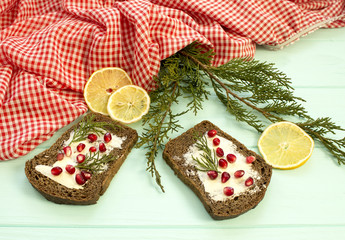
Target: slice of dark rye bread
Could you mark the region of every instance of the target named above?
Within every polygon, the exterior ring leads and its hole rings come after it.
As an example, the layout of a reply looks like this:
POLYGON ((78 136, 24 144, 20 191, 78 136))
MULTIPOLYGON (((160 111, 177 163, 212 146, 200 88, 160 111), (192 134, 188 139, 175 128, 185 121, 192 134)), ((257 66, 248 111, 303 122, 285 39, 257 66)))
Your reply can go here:
POLYGON ((108 167, 105 171, 93 175, 91 179, 84 184, 83 189, 73 189, 66 187, 47 177, 35 169, 36 165, 53 165, 57 158, 57 154, 62 148, 65 141, 69 139, 71 131, 79 127, 79 123, 76 124, 68 130, 48 149, 37 155, 32 159, 26 162, 25 167, 25 173, 31 185, 47 199, 53 202, 61 204, 86 205, 95 204, 100 196, 104 194, 113 178, 119 169, 134 145, 137 141, 138 137, 136 130, 112 120, 111 118, 101 114, 93 113, 88 113, 85 117, 95 116, 93 121, 104 122, 109 122, 121 127, 112 128, 108 128, 109 131, 119 137, 127 137, 122 144, 121 149, 115 148, 109 153, 118 157, 118 158, 108 163, 108 167))
POLYGON ((255 207, 263 198, 270 181, 272 173, 272 167, 265 162, 263 158, 254 152, 248 149, 238 141, 220 129, 209 121, 203 121, 178 137, 169 141, 166 145, 163 153, 163 157, 167 163, 173 170, 176 175, 188 186, 190 187, 199 198, 212 218, 219 220, 237 217, 242 214, 255 207), (183 156, 195 142, 193 135, 193 133, 203 134, 212 129, 218 130, 216 134, 233 142, 237 147, 237 151, 245 156, 253 155, 257 158, 253 163, 253 168, 260 174, 261 178, 255 182, 249 189, 257 185, 260 189, 251 195, 247 191, 231 199, 230 198, 223 201, 216 201, 211 198, 208 192, 206 192, 200 179, 197 174, 190 174, 191 172, 195 172, 196 170, 195 166, 186 164, 186 162, 183 156))

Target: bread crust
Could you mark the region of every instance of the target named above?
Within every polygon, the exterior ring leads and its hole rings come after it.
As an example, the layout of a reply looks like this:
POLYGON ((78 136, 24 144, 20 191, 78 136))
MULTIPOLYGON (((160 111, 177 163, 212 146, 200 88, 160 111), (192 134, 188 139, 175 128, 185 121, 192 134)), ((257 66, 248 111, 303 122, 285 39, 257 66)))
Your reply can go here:
POLYGON ((167 163, 173 170, 176 175, 197 195, 212 218, 219 220, 227 219, 236 217, 248 211, 256 206, 264 197, 272 175, 272 167, 266 163, 264 159, 254 152, 248 149, 241 143, 223 131, 218 127, 208 121, 203 121, 178 137, 169 141, 166 145, 163 153, 163 157, 167 163), (187 165, 183 156, 188 151, 189 147, 195 143, 193 136, 194 131, 195 132, 202 134, 212 129, 216 129, 218 135, 232 141, 237 147, 238 152, 246 156, 252 155, 256 157, 252 167, 260 174, 261 178, 255 182, 255 184, 248 189, 258 186, 259 190, 252 194, 246 192, 237 196, 232 199, 228 199, 224 201, 214 201, 205 190, 202 182, 196 174, 189 174, 192 172, 196 172, 196 167, 189 165, 187 165))
POLYGON ((32 186, 48 200, 60 204, 85 205, 95 204, 100 196, 104 194, 113 178, 137 141, 138 137, 137 131, 118 122, 113 121, 110 117, 100 114, 90 112, 85 117, 95 116, 93 121, 104 122, 109 122, 121 127, 114 131, 112 128, 106 129, 119 137, 127 136, 127 137, 122 144, 122 149, 114 149, 108 154, 116 156, 118 158, 108 163, 108 169, 103 172, 93 175, 91 179, 84 184, 83 189, 72 189, 62 185, 44 175, 35 169, 36 166, 42 164, 52 166, 56 161, 57 154, 62 148, 65 141, 69 139, 71 132, 79 126, 79 122, 69 129, 48 149, 37 155, 32 159, 27 161, 25 165, 25 173, 32 186))

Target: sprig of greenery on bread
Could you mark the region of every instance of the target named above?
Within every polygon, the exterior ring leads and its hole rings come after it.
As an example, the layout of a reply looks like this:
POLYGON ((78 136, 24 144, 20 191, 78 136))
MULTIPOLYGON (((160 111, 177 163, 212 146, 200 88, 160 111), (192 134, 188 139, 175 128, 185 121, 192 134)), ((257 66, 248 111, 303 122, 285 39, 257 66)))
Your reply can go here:
POLYGON ((96 116, 92 115, 88 115, 90 116, 85 117, 79 124, 78 128, 75 130, 72 138, 71 143, 81 141, 86 139, 86 138, 89 133, 99 134, 103 134, 107 129, 108 128, 115 130, 120 127, 120 126, 113 123, 105 122, 99 122, 94 120, 96 116))
POLYGON ((207 138, 204 136, 200 136, 196 133, 194 134, 195 144, 196 146, 201 152, 200 158, 195 158, 197 157, 192 156, 192 159, 200 166, 196 168, 198 169, 197 170, 205 172, 211 171, 215 171, 218 172, 217 159, 215 151, 210 149, 208 146, 207 142, 207 138))
POLYGON ((82 163, 77 164, 75 167, 80 169, 87 170, 94 174, 95 174, 104 170, 105 170, 105 168, 106 164, 117 159, 117 156, 109 155, 100 155, 100 152, 98 151, 96 152, 88 152, 90 153, 86 154, 85 159, 82 163))

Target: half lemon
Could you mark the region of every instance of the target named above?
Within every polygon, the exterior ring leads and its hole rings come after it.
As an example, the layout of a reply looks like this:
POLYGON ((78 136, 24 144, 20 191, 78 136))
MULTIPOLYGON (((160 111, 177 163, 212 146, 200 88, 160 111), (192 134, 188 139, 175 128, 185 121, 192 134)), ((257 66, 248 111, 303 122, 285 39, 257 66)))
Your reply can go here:
POLYGON ((113 93, 109 98, 107 106, 107 111, 112 119, 119 121, 126 124, 132 123, 138 121, 148 112, 150 104, 150 98, 147 92, 142 88, 138 86, 134 85, 128 85, 122 87, 113 93))
POLYGON ((305 131, 295 124, 290 122, 279 122, 271 125, 267 127, 261 135, 258 142, 258 147, 260 152, 265 160, 269 164, 274 168, 283 169, 293 169, 301 166, 311 157, 314 147, 314 141, 305 131))
POLYGON ((128 75, 123 69, 115 67, 109 67, 107 68, 103 68, 96 71, 91 75, 84 88, 84 98, 90 110, 106 115, 108 115, 107 109, 107 105, 110 95, 118 89, 126 85, 133 84, 130 78, 128 75))

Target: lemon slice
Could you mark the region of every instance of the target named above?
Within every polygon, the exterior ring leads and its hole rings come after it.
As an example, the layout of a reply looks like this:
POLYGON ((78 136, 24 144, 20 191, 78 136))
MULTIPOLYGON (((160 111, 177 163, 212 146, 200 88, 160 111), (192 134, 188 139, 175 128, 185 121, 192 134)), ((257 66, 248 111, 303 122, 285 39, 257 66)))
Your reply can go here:
POLYGON ((135 122, 141 119, 143 115, 144 115, 148 112, 150 104, 150 98, 147 92, 142 88, 138 86, 134 85, 128 85, 123 87, 122 87, 113 93, 109 98, 107 106, 107 110, 111 118, 126 124, 135 122))
POLYGON ((84 88, 84 98, 90 110, 107 115, 108 115, 107 108, 107 104, 109 96, 118 89, 123 86, 133 84, 130 78, 124 70, 120 68, 114 67, 110 67, 108 68, 103 68, 96 71, 91 75, 84 88))
POLYGON ((280 169, 293 169, 301 166, 310 158, 313 151, 314 146, 314 142, 312 138, 302 129, 295 124, 288 122, 279 122, 271 125, 266 128, 260 137, 258 142, 258 146, 259 150, 263 157, 272 167, 280 169))

